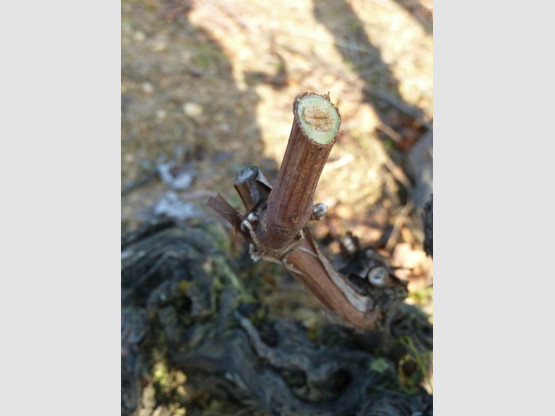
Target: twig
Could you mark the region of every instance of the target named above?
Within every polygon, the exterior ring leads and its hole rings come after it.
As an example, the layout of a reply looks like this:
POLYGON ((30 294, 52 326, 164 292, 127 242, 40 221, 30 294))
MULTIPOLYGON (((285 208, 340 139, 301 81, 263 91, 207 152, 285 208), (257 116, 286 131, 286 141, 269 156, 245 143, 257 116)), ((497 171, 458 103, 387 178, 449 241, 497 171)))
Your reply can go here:
POLYGON ((394 142, 399 143, 401 142, 402 138, 399 133, 398 133, 391 127, 384 123, 379 123, 376 127, 377 129, 381 131, 392 139, 394 142))
POLYGON ((349 164, 354 161, 354 157, 352 154, 348 154, 343 157, 339 159, 332 162, 327 163, 324 168, 324 172, 328 172, 337 169, 341 168, 349 164))
POLYGON ((407 177, 404 172, 391 158, 387 153, 384 153, 384 165, 390 172, 395 179, 404 186, 408 194, 412 195, 413 191, 413 187, 410 181, 407 177))
POLYGON ((306 93, 298 96, 294 104, 294 119, 289 140, 276 182, 273 189, 268 198, 267 208, 261 218, 256 233, 262 250, 270 250, 281 249, 292 244, 311 217, 313 206, 313 196, 323 169, 336 138, 339 129, 340 119, 339 113, 327 97, 306 93))
POLYGON ((323 204, 313 204, 313 196, 321 173, 338 133, 340 122, 339 112, 326 96, 309 93, 305 93, 296 97, 293 108, 294 119, 288 144, 275 186, 271 186, 256 167, 250 166, 244 169, 235 180, 234 185, 248 212, 243 216, 236 211, 219 195, 209 200, 208 205, 225 218, 251 245, 250 253, 253 259, 263 259, 280 263, 293 275, 315 294, 324 305, 351 325, 361 329, 368 330, 388 323, 402 299, 406 296, 406 285, 390 273, 378 284, 363 275, 362 280, 353 285, 348 276, 340 274, 319 250, 308 227, 308 222, 323 218, 327 209, 323 204))
POLYGON ((186 201, 190 200, 203 199, 213 197, 217 195, 217 192, 201 189, 197 190, 195 190, 188 192, 180 193, 179 195, 182 200, 186 201))
POLYGON ((400 111, 412 117, 420 122, 424 126, 428 129, 432 128, 431 121, 424 117, 422 110, 411 106, 405 103, 399 99, 386 93, 378 91, 369 87, 370 86, 363 86, 363 91, 370 95, 372 95, 379 99, 383 100, 400 111))
POLYGON ((391 233, 385 246, 386 251, 390 251, 394 247, 398 240, 402 227, 405 222, 407 217, 414 207, 413 202, 408 202, 400 211, 396 217, 394 221, 393 229, 391 233))

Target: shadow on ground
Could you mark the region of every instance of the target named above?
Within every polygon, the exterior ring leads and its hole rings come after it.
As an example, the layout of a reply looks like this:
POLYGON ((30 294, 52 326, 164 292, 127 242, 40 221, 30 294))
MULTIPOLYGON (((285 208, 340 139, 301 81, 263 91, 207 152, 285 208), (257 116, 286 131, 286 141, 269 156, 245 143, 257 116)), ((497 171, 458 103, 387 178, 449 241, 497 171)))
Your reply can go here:
POLYGON ((240 90, 234 80, 232 63, 216 40, 204 30, 192 24, 188 18, 191 7, 188 2, 124 2, 122 4, 122 190, 122 221, 124 229, 133 229, 150 215, 149 209, 168 189, 157 174, 161 163, 168 163, 175 173, 181 171, 190 172, 193 182, 185 189, 172 189, 182 191, 178 197, 203 204, 210 192, 221 191, 230 185, 230 178, 248 164, 258 163, 271 174, 277 168, 274 160, 263 158, 264 148, 256 118, 258 98, 253 85, 248 84, 240 90))

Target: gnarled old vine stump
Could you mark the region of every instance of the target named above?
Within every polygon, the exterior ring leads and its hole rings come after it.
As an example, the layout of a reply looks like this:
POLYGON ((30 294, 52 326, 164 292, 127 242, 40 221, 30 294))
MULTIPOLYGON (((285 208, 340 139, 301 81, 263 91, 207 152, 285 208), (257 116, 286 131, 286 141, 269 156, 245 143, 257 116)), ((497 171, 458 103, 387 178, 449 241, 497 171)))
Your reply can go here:
MULTIPOLYGON (((141 230, 122 237, 122 415, 184 415, 206 414, 277 415, 374 415, 380 416, 432 415, 432 397, 419 385, 423 377, 422 359, 431 349, 432 329, 425 316, 406 305, 392 321, 387 332, 359 331, 338 325, 327 325, 310 334, 298 322, 273 318, 242 282, 240 267, 233 264, 225 248, 228 241, 227 233, 217 224, 200 221, 195 224, 186 224, 167 219, 145 225, 141 230)), ((360 249, 353 253, 344 270, 356 272, 356 265, 367 250, 360 249)))

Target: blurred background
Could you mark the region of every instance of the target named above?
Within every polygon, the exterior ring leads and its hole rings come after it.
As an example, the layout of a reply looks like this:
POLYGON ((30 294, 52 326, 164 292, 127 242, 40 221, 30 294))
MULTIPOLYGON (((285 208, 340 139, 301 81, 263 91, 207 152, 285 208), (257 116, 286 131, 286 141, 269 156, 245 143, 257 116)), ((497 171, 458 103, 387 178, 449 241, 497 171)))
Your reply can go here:
MULTIPOLYGON (((398 277, 408 281, 410 295, 407 301, 420 306, 432 317, 432 260, 424 254, 421 209, 432 193, 433 81, 433 6, 431 0, 283 0, 276 2, 261 0, 196 1, 176 0, 122 0, 122 117, 122 232, 134 230, 144 221, 164 214, 186 220, 202 216, 222 221, 204 205, 209 196, 219 192, 238 209, 242 206, 232 187, 232 179, 245 165, 259 165, 270 182, 275 179, 288 139, 292 121, 292 103, 297 94, 306 91, 328 94, 339 109, 343 120, 338 138, 321 178, 314 201, 328 204, 328 216, 313 228, 316 236, 330 254, 339 252, 338 240, 350 231, 364 244, 371 244, 390 260, 398 277)), ((264 277, 267 287, 265 301, 277 316, 294 316, 309 327, 322 319, 329 319, 313 296, 292 280, 276 278, 277 268, 258 263, 252 266, 255 273, 264 277)))

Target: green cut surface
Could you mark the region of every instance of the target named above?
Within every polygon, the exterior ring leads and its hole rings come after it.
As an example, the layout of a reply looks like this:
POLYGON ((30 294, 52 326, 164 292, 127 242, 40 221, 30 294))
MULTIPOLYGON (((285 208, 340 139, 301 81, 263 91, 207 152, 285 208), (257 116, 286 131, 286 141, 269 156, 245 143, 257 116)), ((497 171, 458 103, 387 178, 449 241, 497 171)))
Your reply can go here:
POLYGON ((339 115, 335 107, 325 97, 318 95, 306 95, 299 99, 297 107, 297 115, 304 133, 311 139, 321 144, 327 144, 333 141, 338 132, 340 121, 339 115))

